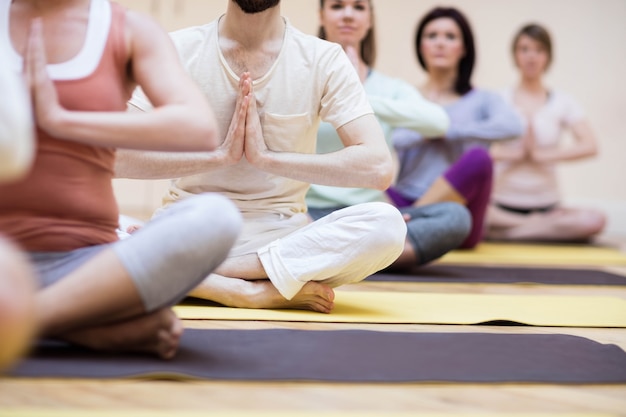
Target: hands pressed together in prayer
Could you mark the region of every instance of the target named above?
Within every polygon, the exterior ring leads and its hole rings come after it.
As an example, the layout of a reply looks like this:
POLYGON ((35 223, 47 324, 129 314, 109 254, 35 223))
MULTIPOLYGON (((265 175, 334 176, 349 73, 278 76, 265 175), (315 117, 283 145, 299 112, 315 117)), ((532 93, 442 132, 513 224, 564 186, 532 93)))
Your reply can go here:
POLYGON ((33 114, 38 126, 51 135, 58 137, 62 136, 60 129, 61 123, 63 119, 63 114, 66 110, 60 105, 56 90, 52 82, 47 73, 46 67, 47 63, 43 35, 41 18, 33 19, 28 37, 24 62, 24 73, 26 84, 29 88, 34 110, 33 114))
POLYGON ((529 161, 538 163, 556 161, 561 159, 559 149, 554 147, 541 147, 536 144, 535 134, 531 123, 529 123, 524 136, 516 140, 515 143, 498 145, 492 148, 492 155, 495 159, 513 162, 529 161))
POLYGON ((230 126, 224 141, 216 151, 222 153, 223 157, 227 164, 235 164, 244 156, 253 165, 259 166, 263 160, 263 156, 269 150, 264 139, 261 123, 256 104, 256 100, 252 86, 252 81, 249 73, 245 72, 240 76, 239 90, 233 115, 230 126))

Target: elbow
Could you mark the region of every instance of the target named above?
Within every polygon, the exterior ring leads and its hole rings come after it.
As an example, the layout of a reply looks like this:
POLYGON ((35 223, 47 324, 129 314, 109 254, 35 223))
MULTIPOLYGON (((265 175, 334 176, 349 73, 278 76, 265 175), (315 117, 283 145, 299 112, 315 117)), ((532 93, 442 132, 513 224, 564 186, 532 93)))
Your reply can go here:
POLYGON ((383 191, 389 188, 392 184, 394 177, 394 166, 391 157, 389 157, 374 166, 376 167, 374 173, 370 186, 375 189, 383 191))
POLYGON ((214 151, 219 145, 219 132, 215 120, 212 118, 202 117, 204 118, 195 118, 195 122, 193 123, 189 137, 193 139, 193 144, 190 146, 194 149, 188 149, 191 151, 199 151, 203 152, 210 151, 214 151))

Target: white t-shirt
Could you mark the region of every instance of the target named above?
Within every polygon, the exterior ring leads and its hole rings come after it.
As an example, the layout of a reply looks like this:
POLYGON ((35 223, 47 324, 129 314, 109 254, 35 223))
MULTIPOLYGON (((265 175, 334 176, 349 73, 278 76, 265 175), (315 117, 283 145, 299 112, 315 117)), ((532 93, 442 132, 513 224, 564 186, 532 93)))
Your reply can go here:
MULTIPOLYGON (((283 46, 274 64, 265 75, 252 81, 266 143, 271 150, 300 153, 315 153, 317 129, 321 120, 327 121, 337 128, 364 115, 373 113, 356 72, 339 45, 302 33, 286 22, 283 46)), ((239 208, 245 218, 289 217, 306 211, 305 196, 309 184, 257 170, 243 158, 237 164, 174 180, 165 199, 166 204, 200 192, 217 192, 231 199, 239 208)), ((224 136, 228 130, 234 110, 238 89, 239 77, 229 66, 218 45, 218 19, 206 25, 184 29, 171 34, 183 64, 188 72, 207 97, 216 114, 219 130, 224 136)), ((130 102, 144 111, 151 106, 139 90, 130 102)))
MULTIPOLYGON (((498 203, 517 208, 536 208, 547 207, 559 202, 560 196, 556 172, 554 163, 538 163, 529 161, 513 162, 500 161, 495 164, 495 178, 492 199, 498 203)), ((536 145, 541 147, 554 148, 559 146, 564 131, 584 117, 583 110, 573 98, 563 93, 556 91, 552 91, 547 101, 534 115, 533 120, 525 120, 532 125, 536 145)), ((503 96, 509 103, 513 104, 513 89, 509 89, 503 92, 503 96)), ((522 146, 520 138, 500 145, 505 146, 517 147, 522 146)))

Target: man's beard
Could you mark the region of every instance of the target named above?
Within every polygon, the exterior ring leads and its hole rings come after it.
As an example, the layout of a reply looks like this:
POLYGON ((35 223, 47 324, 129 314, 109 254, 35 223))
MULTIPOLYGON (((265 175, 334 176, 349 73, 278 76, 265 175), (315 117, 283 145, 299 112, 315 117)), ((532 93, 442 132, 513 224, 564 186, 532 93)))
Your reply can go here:
POLYGON ((246 14, 252 14, 262 12, 277 5, 281 0, 233 0, 246 14))

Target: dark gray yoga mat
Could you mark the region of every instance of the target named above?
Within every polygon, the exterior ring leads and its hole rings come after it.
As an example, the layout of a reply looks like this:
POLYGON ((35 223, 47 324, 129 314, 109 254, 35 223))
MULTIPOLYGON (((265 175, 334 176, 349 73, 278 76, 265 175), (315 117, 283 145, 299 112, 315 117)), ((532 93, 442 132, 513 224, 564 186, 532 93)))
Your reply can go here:
POLYGON ((554 285, 593 285, 626 286, 626 276, 622 276, 608 272, 588 269, 538 268, 492 267, 440 265, 432 265, 428 266, 416 267, 406 271, 398 272, 383 271, 366 278, 367 281, 411 282, 462 283, 532 283, 554 285))
POLYGON ((466 333, 407 333, 354 330, 314 331, 276 329, 266 330, 205 330, 187 329, 183 336, 180 352, 173 360, 167 361, 139 355, 97 353, 55 342, 43 343, 39 349, 13 369, 11 375, 26 377, 122 378, 126 377, 227 380, 259 380, 370 382, 459 382, 478 383, 485 382, 592 383, 626 383, 626 353, 615 345, 605 345, 580 337, 565 335, 466 333))

